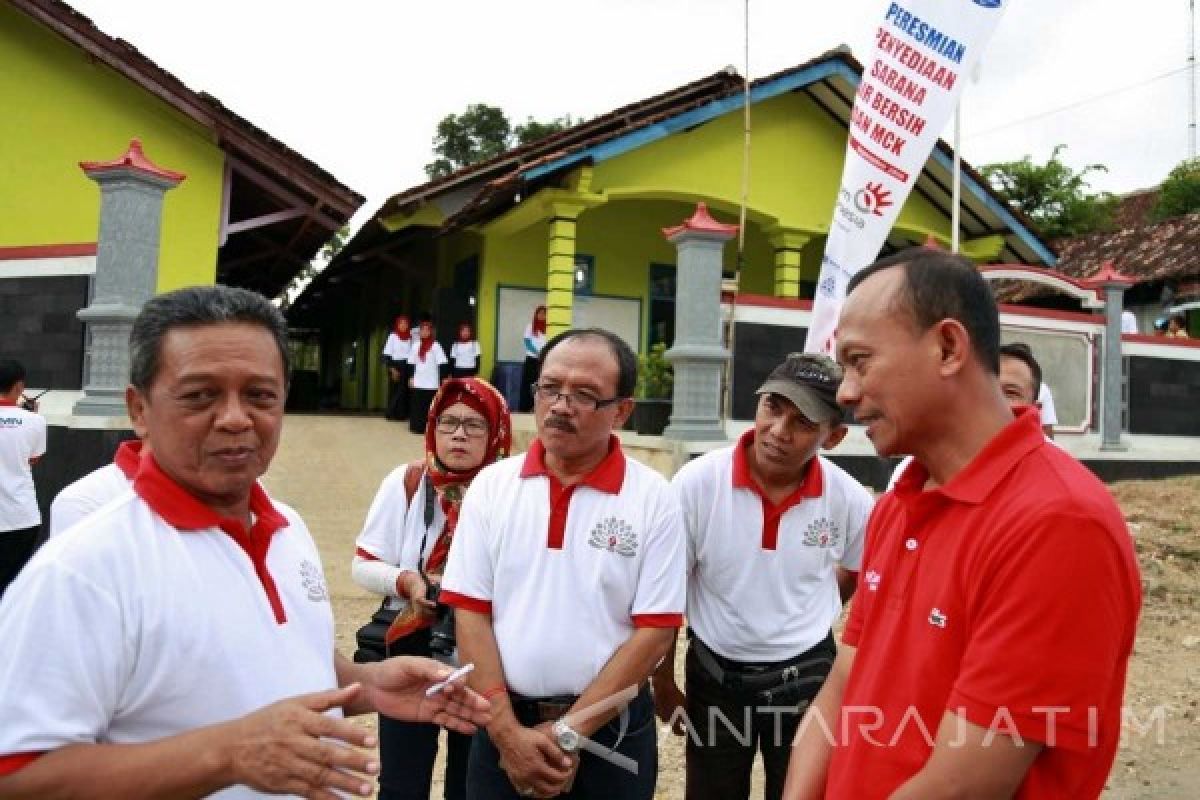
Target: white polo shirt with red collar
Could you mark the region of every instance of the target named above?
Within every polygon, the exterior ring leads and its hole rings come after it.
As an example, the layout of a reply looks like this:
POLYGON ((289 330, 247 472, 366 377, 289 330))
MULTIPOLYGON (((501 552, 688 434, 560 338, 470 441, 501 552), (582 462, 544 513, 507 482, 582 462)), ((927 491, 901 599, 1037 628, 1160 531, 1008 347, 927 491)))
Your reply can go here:
MULTIPOLYGON (((318 551, 305 525, 291 508, 274 504, 256 484, 249 505, 256 520, 248 532, 240 522, 220 517, 177 485, 147 455, 130 492, 48 542, 27 565, 0 603, 0 775, 14 772, 43 753, 76 743, 132 743, 153 741, 189 730, 238 718, 284 698, 335 687, 333 616, 318 551)), ((243 786, 214 794, 222 799, 262 796, 243 786)))
POLYGON ((113 462, 88 474, 61 490, 51 503, 48 536, 55 536, 108 503, 130 491, 140 463, 142 442, 137 440, 124 441, 118 446, 113 462))
POLYGON ((709 452, 685 465, 672 480, 682 506, 688 535, 688 626, 715 653, 740 662, 780 662, 801 654, 825 639, 842 609, 835 568, 859 571, 863 551, 866 525, 873 503, 870 493, 844 470, 821 456, 813 456, 798 488, 778 504, 771 503, 753 478, 745 450, 755 441, 753 428, 732 446, 709 452))
POLYGON ((45 454, 47 428, 45 419, 37 413, 26 410, 8 400, 0 400, 0 533, 31 528, 39 525, 41 521, 31 469, 30 461, 45 454))
POLYGON ((679 627, 685 602, 685 537, 678 503, 668 482, 656 472, 624 455, 614 435, 606 458, 578 484, 564 487, 546 468, 542 443, 536 439, 527 454, 489 466, 475 478, 464 499, 441 595, 442 601, 461 609, 490 614, 507 684, 512 691, 531 697, 581 694, 612 656, 639 627, 679 627))

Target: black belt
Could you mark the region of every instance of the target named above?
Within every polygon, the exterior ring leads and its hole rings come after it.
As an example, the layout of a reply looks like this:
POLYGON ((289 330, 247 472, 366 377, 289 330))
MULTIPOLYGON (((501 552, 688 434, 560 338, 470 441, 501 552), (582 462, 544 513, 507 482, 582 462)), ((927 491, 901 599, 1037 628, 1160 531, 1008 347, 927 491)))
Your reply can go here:
POLYGON ((578 699, 576 695, 565 695, 537 698, 532 698, 509 692, 509 698, 514 714, 523 725, 534 725, 549 721, 555 721, 565 715, 578 699))
POLYGON ((697 636, 692 636, 691 643, 700 664, 710 676, 724 687, 734 691, 762 691, 783 685, 813 682, 822 683, 832 664, 836 649, 831 632, 826 638, 803 653, 789 660, 767 664, 750 664, 740 663, 723 657, 713 651, 697 636), (825 667, 817 674, 813 674, 813 667, 825 667))

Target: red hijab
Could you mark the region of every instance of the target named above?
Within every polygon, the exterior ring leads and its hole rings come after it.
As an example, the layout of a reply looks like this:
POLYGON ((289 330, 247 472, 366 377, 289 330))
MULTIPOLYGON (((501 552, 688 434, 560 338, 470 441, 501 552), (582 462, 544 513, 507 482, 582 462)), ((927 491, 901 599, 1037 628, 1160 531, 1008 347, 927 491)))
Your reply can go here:
POLYGON ((400 338, 405 339, 409 337, 411 333, 411 323, 408 315, 400 315, 395 318, 393 326, 393 332, 400 338))
POLYGON ((431 322, 422 322, 419 327, 420 342, 419 343, 418 356, 419 360, 424 361, 426 356, 432 347, 435 340, 433 334, 433 326, 431 322))
POLYGON ((546 334, 546 306, 540 304, 534 311, 531 326, 533 334, 546 334), (539 312, 542 314, 540 321, 539 319, 539 312))

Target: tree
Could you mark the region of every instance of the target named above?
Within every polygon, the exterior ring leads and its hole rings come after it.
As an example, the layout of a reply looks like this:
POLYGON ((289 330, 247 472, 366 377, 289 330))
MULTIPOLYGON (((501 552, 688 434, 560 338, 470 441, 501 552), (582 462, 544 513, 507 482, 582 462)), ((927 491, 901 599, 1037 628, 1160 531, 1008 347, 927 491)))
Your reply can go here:
POLYGON ((350 227, 348 223, 333 233, 330 238, 319 250, 316 256, 297 273, 277 298, 280 308, 285 311, 294 299, 307 285, 314 278, 326 267, 349 240, 350 227))
POLYGON ((1156 204, 1152 212, 1152 218, 1156 221, 1187 214, 1200 210, 1200 159, 1190 159, 1182 162, 1173 168, 1161 186, 1156 204))
POLYGON ((1118 199, 1109 192, 1087 193, 1089 174, 1107 172, 1105 165, 1091 164, 1076 172, 1058 158, 1067 145, 1060 144, 1055 147, 1045 165, 1034 164, 1028 155, 1017 161, 985 165, 981 171, 992 187, 1012 206, 1023 212, 1036 223, 1042 232, 1052 238, 1072 236, 1103 230, 1110 228, 1118 199))
POLYGON ((570 115, 547 122, 540 122, 531 118, 514 128, 502 109, 481 103, 469 105, 462 114, 449 114, 439 122, 433 141, 435 160, 425 165, 425 170, 430 179, 442 177, 466 166, 492 158, 518 145, 527 144, 562 130, 581 121, 572 119, 570 115))

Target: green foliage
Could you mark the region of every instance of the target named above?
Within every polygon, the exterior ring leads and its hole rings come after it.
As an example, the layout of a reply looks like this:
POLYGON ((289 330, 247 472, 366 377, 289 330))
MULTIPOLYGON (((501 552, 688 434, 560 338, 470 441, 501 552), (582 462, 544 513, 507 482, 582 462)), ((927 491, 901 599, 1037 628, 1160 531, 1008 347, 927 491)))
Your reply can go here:
POLYGON ((439 122, 433 142, 433 150, 437 158, 425 166, 425 171, 431 179, 445 176, 466 166, 492 158, 516 146, 533 142, 578 123, 569 115, 544 123, 530 118, 524 123, 514 127, 502 109, 481 103, 469 105, 462 114, 449 114, 439 122))
POLYGON ((1076 172, 1058 158, 1067 145, 1056 145, 1046 165, 1034 164, 1029 155, 1017 161, 992 164, 982 167, 981 172, 991 185, 1008 203, 1026 214, 1044 234, 1052 238, 1080 235, 1110 228, 1118 199, 1109 192, 1087 193, 1089 174, 1107 172, 1105 165, 1091 164, 1076 172))
POLYGON ((1182 162, 1172 170, 1162 184, 1156 204, 1152 212, 1152 218, 1156 221, 1200 211, 1200 159, 1190 159, 1182 162))
POLYGON ((673 384, 673 367, 665 357, 666 345, 660 342, 652 345, 649 353, 638 355, 639 368, 637 385, 635 391, 636 397, 642 399, 671 399, 673 384))

